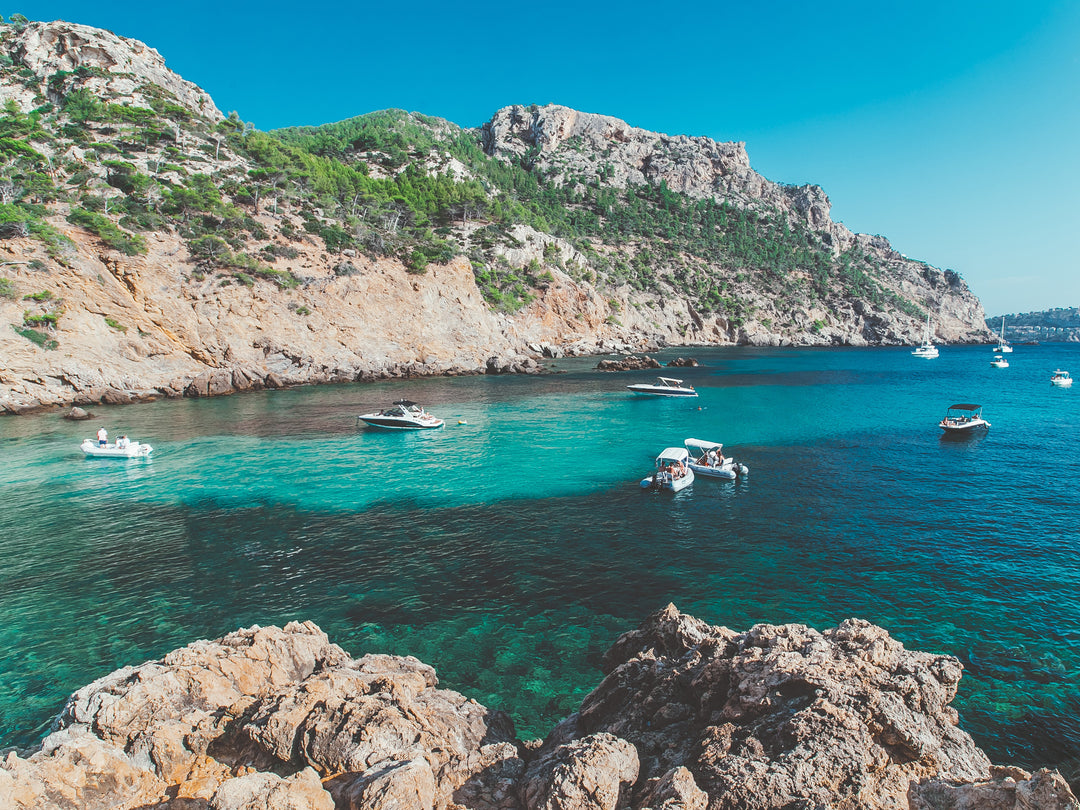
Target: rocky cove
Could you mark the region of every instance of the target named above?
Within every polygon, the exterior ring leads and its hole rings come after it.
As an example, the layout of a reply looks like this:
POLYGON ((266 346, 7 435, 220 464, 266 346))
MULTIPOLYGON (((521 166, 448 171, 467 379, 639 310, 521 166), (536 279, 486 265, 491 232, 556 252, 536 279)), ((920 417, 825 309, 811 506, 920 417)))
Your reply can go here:
POLYGON ((5 164, 0 180, 0 322, 0 415, 63 406, 216 395, 253 388, 429 375, 533 371, 545 356, 618 353, 691 345, 866 346, 919 343, 925 313, 931 313, 937 342, 989 341, 982 305, 958 274, 903 256, 883 236, 854 233, 830 217, 831 203, 820 186, 778 184, 752 170, 745 144, 649 132, 614 118, 558 106, 506 106, 481 127, 469 131, 441 119, 393 110, 323 126, 262 134, 221 112, 206 92, 172 72, 154 48, 97 28, 60 21, 0 25, 0 87, 7 102, 1 123, 5 164), (305 140, 314 132, 334 143, 332 159, 305 140))
POLYGON ((951 705, 963 668, 953 657, 906 650, 882 628, 854 618, 821 632, 802 625, 758 625, 743 633, 708 625, 669 605, 617 640, 603 656, 604 678, 544 740, 519 741, 507 716, 439 686, 435 670, 414 658, 371 654, 355 659, 310 622, 242 629, 213 641, 199 641, 156 660, 116 671, 74 693, 37 750, 7 753, 0 766, 0 806, 15 809, 155 808, 174 810, 433 808, 484 810, 618 810, 784 808, 1077 808, 1076 798, 1058 772, 993 765, 962 729, 951 705))

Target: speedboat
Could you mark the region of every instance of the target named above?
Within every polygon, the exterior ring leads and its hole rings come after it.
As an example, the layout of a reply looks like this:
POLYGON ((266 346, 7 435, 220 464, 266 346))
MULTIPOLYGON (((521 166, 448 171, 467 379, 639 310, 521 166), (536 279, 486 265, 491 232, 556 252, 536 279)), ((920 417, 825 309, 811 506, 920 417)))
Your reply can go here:
POLYGON ((939 427, 948 434, 958 435, 967 434, 979 429, 987 430, 991 426, 989 422, 982 418, 981 411, 982 406, 977 404, 960 403, 949 406, 945 418, 939 423, 939 427))
POLYGON ((1061 387, 1071 387, 1073 380, 1068 371, 1060 370, 1055 370, 1051 378, 1051 384, 1061 387))
POLYGON ((695 475, 732 480, 738 477, 747 475, 749 471, 747 466, 736 462, 734 458, 724 456, 721 443, 689 438, 683 442, 690 456, 688 465, 695 475))
POLYGON ((999 368, 1009 368, 1009 362, 1001 355, 999 354, 994 356, 994 357, 990 364, 994 367, 999 368))
POLYGON ((938 350, 931 340, 930 325, 930 318, 928 313, 924 334, 923 343, 911 352, 912 356, 928 359, 938 358, 939 354, 938 350))
POLYGON ((692 386, 683 386, 683 380, 663 377, 659 377, 657 383, 641 383, 626 386, 632 393, 640 395, 695 397, 699 395, 692 386))
POLYGON ((358 416, 357 420, 375 428, 398 430, 427 429, 440 428, 445 424, 443 419, 434 416, 426 412, 423 407, 412 401, 403 399, 393 403, 392 407, 375 412, 358 416))
POLYGON ((996 353, 1013 353, 1013 348, 1006 340, 1004 336, 1004 328, 1005 318, 1003 315, 998 344, 992 349, 996 353))
POLYGON ((109 443, 102 445, 97 441, 90 439, 85 439, 80 446, 83 452, 90 457, 113 458, 137 458, 149 456, 153 449, 149 444, 132 441, 128 442, 123 440, 113 443, 109 443))
POLYGON ((691 485, 694 480, 694 472, 689 466, 690 455, 685 448, 679 447, 666 448, 655 460, 655 471, 641 480, 640 485, 643 489, 648 489, 677 492, 691 485))

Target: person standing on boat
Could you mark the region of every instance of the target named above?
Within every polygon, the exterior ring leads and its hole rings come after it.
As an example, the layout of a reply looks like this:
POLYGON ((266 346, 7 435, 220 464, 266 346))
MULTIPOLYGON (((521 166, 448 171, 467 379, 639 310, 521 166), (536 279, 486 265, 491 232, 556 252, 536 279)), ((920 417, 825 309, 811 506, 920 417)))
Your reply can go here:
POLYGON ((97 437, 99 446, 102 447, 106 446, 108 436, 107 431, 104 427, 100 427, 97 433, 97 437))

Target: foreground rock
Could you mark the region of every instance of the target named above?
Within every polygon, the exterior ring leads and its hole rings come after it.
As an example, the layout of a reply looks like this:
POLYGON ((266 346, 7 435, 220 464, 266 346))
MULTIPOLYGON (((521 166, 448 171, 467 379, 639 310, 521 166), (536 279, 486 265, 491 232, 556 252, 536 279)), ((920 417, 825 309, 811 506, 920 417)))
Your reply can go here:
POLYGON ((242 630, 212 642, 200 641, 153 662, 118 671, 74 693, 40 749, 24 758, 12 751, 0 765, 0 808, 139 808, 229 810, 256 808, 388 810, 392 808, 503 810, 719 810, 723 808, 1076 808, 1076 800, 1057 772, 995 768, 958 725, 950 705, 962 670, 955 658, 908 651, 882 629, 854 619, 824 633, 799 625, 756 627, 743 634, 708 625, 668 607, 616 642, 604 658, 605 677, 576 713, 557 726, 543 743, 521 743, 506 717, 452 691, 438 689, 434 670, 413 658, 371 655, 353 659, 310 622, 242 630))

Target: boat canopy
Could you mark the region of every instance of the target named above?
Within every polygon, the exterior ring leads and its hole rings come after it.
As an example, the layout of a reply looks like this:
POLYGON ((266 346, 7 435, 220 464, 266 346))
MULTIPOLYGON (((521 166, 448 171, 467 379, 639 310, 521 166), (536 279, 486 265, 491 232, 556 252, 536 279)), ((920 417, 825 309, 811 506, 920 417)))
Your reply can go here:
POLYGON ((417 407, 418 403, 409 400, 403 399, 395 402, 392 404, 405 407, 417 407))
POLYGON ((658 377, 659 381, 663 383, 668 385, 681 386, 684 380, 671 378, 662 377, 658 377))
POLYGON ((666 460, 685 462, 689 457, 688 451, 683 447, 671 447, 664 450, 657 456, 657 461, 666 460))
POLYGON ((962 403, 950 405, 949 410, 958 410, 975 411, 979 410, 982 406, 978 404, 962 403))
POLYGON ((695 448, 707 451, 713 449, 718 450, 722 448, 722 443, 708 441, 691 438, 685 440, 684 445, 688 448, 695 448))

